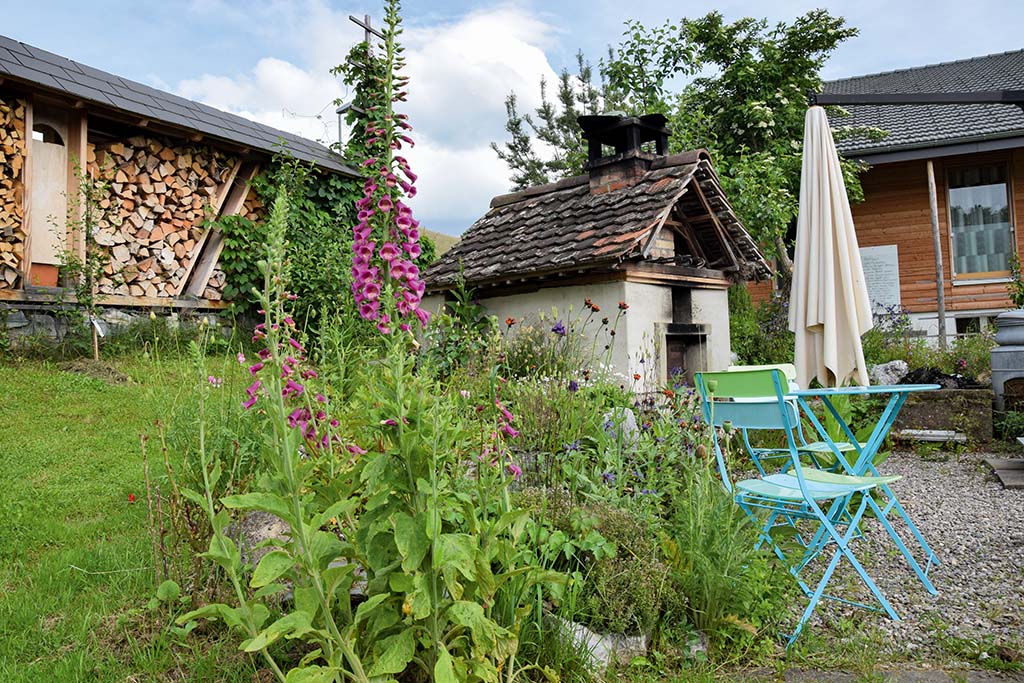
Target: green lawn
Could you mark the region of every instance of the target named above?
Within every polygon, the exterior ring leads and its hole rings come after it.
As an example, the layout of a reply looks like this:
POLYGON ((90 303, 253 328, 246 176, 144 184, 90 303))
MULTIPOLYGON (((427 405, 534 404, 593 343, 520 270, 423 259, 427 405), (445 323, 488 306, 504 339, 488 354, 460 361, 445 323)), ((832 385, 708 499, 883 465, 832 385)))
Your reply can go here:
POLYGON ((5 681, 252 680, 252 665, 237 656, 234 646, 204 639, 202 652, 171 645, 163 633, 168 617, 144 609, 155 588, 139 434, 168 413, 186 387, 182 378, 190 375, 179 361, 126 360, 112 364, 132 380, 118 385, 37 362, 0 365, 0 561, 0 680, 5 681))

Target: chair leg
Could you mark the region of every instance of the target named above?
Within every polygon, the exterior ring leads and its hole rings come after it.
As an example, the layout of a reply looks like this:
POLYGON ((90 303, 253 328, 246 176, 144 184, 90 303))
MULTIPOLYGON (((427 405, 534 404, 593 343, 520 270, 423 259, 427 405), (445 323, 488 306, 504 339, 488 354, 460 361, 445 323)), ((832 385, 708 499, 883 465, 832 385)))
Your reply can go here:
POLYGON ((816 588, 810 597, 809 602, 794 631, 788 638, 786 648, 790 647, 797 638, 822 597, 826 586, 837 566, 841 557, 846 557, 888 616, 896 621, 900 619, 888 601, 849 548, 849 542, 855 535, 859 524, 867 507, 870 496, 862 496, 857 512, 851 517, 849 529, 842 535, 832 525, 827 522, 827 518, 822 520, 822 527, 830 538, 837 544, 836 550, 816 588))
POLYGON ((938 594, 937 590, 927 576, 927 569, 923 569, 910 550, 899 536, 890 522, 887 518, 888 510, 893 507, 907 523, 913 533, 928 555, 928 565, 939 563, 931 549, 920 535, 916 528, 902 510, 894 496, 890 498, 890 503, 884 511, 878 506, 877 502, 869 497, 871 507, 879 521, 928 592, 933 595, 938 594))

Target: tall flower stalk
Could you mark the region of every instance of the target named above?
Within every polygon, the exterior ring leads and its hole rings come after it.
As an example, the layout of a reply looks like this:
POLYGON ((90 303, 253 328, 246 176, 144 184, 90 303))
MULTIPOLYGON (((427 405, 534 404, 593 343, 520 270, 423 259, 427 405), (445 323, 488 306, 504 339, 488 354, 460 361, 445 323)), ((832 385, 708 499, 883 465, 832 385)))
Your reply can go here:
POLYGON ((401 31, 400 2, 391 0, 386 5, 384 38, 380 47, 383 52, 381 68, 367 71, 370 84, 367 93, 366 125, 364 129, 366 156, 361 165, 364 177, 363 197, 356 202, 359 222, 354 226, 352 289, 361 318, 375 322, 381 334, 390 334, 396 324, 402 331, 410 331, 412 318, 425 326, 430 315, 419 306, 425 289, 415 259, 420 256, 419 225, 405 201, 416 195, 416 176, 405 157, 398 154, 406 147, 414 146, 407 115, 395 112, 395 104, 406 100, 409 77, 399 74, 405 65, 404 50, 396 40, 401 31))

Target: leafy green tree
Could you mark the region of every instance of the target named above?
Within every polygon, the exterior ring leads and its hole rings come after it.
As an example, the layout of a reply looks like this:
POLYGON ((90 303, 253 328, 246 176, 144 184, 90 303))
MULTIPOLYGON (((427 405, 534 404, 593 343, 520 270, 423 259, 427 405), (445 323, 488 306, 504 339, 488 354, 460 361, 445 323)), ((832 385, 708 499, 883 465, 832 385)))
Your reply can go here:
MULTIPOLYGON (((577 85, 577 92, 588 88, 597 94, 592 109, 618 108, 630 114, 657 112, 667 115, 672 133, 670 152, 703 147, 711 153, 736 212, 768 255, 776 257, 783 272, 792 270, 783 240, 797 212, 806 94, 821 88, 820 71, 831 52, 858 32, 824 10, 812 10, 790 24, 747 18, 728 24, 719 12, 648 28, 637 22, 628 22, 621 42, 600 64, 601 87, 591 85, 592 73, 586 73, 587 83, 577 85)), ((514 107, 510 109, 509 128, 517 154, 498 154, 511 167, 516 188, 579 173, 585 156, 582 138, 541 136, 548 127, 534 124, 531 116, 521 116, 528 126, 513 121, 514 107), (554 164, 538 157, 527 128, 533 128, 537 139, 556 149, 554 164)), ((560 118, 546 112, 551 105, 544 97, 536 115, 544 123, 580 113, 578 108, 563 106, 560 118)), ((846 161, 847 187, 853 201, 861 198, 857 165, 846 161)), ((860 129, 839 134, 879 133, 860 129)))

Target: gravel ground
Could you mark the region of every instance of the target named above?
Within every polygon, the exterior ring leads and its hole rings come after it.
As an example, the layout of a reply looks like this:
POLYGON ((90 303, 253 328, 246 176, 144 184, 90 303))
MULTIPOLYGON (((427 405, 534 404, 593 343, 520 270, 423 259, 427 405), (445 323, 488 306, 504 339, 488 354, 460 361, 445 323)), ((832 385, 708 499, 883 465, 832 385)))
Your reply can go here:
MULTIPOLYGON (((990 656, 1019 658, 1024 638, 1024 490, 1004 490, 981 458, 1013 456, 984 454, 950 455, 946 462, 927 461, 913 453, 895 453, 879 468, 883 474, 898 474, 904 477, 891 487, 943 563, 928 573, 939 593, 935 596, 928 594, 878 523, 870 519, 864 523, 865 537, 853 542, 853 549, 902 619, 899 623, 877 614, 822 600, 809 627, 824 637, 849 637, 851 621, 860 632, 875 635, 890 654, 918 661, 948 661, 959 656, 949 637, 977 642, 981 659, 990 656), (837 628, 845 619, 847 629, 837 628)), ((866 602, 869 594, 849 564, 843 561, 828 590, 848 598, 851 591, 866 602)), ((908 532, 899 534, 913 550, 914 545, 908 532)), ((959 657, 970 658, 971 652, 961 652, 959 657)))

